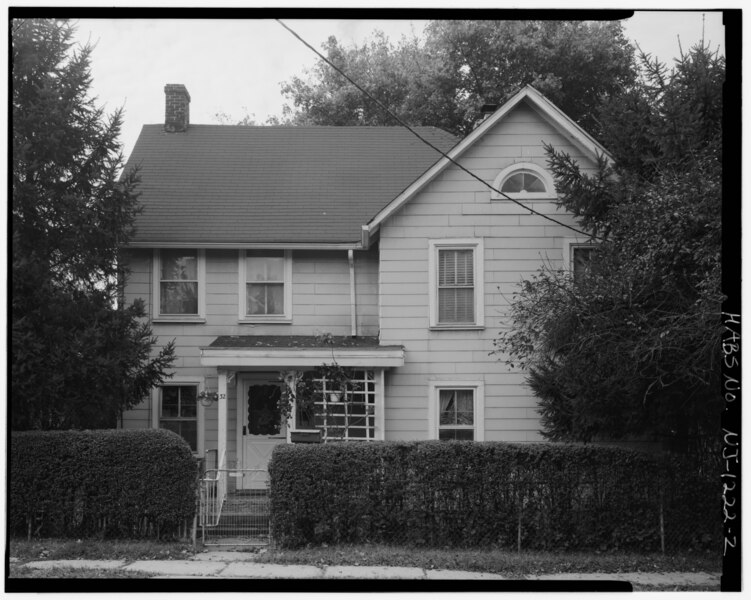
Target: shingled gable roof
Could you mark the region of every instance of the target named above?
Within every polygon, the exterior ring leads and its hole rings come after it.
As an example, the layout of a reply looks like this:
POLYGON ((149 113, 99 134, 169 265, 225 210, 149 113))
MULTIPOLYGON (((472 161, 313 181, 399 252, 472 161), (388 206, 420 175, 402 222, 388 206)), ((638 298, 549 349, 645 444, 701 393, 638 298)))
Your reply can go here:
MULTIPOLYGON (((165 133, 163 125, 145 125, 125 168, 140 167, 140 199, 144 209, 135 222, 136 232, 131 245, 137 247, 239 247, 263 244, 276 245, 341 245, 345 247, 359 247, 362 240, 362 226, 441 157, 402 127, 267 127, 200 125, 191 124, 185 133, 165 133)), ((458 141, 453 135, 433 127, 416 127, 419 133, 445 152, 458 141)))
MULTIPOLYGON (((496 111, 486 119, 459 143, 445 154, 453 160, 458 162, 463 153, 476 143, 518 105, 523 102, 529 106, 567 138, 586 155, 594 159, 599 155, 604 156, 608 161, 613 162, 613 158, 603 146, 532 86, 527 85, 514 95, 496 111)), ((369 236, 378 230, 381 223, 390 217, 441 173, 452 164, 448 158, 442 157, 383 209, 363 228, 369 236)))

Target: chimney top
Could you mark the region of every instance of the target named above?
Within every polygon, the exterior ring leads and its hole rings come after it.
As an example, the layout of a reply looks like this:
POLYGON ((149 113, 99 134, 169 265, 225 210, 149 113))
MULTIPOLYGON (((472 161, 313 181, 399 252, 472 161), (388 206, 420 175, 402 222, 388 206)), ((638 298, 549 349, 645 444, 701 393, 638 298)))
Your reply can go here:
POLYGON ((498 104, 492 103, 487 103, 482 106, 480 111, 483 116, 486 117, 495 112, 498 108, 498 104))
POLYGON ((186 131, 189 125, 189 112, 190 96, 186 88, 183 84, 166 84, 164 88, 165 96, 165 132, 172 133, 186 131))

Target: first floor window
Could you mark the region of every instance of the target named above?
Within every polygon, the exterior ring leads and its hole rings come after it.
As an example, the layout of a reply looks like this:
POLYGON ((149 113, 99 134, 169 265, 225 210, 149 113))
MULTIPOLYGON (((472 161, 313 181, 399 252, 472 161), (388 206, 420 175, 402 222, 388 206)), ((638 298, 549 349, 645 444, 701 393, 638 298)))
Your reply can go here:
POLYGON ((185 439, 193 451, 197 451, 197 386, 191 385, 183 386, 163 386, 160 390, 160 413, 159 424, 160 428, 168 429, 176 433, 185 439))
POLYGON ((439 440, 474 440, 475 419, 474 412, 474 389, 439 389, 439 440))
POLYGON ((319 392, 313 406, 297 407, 295 429, 321 429, 324 441, 337 440, 375 440, 376 414, 376 388, 375 373, 371 371, 352 371, 349 388, 345 390, 335 389, 326 378, 317 378, 313 380, 319 392))
POLYGON ((436 381, 430 383, 430 418, 432 431, 431 438, 447 441, 452 440, 484 441, 484 385, 482 381, 436 381))

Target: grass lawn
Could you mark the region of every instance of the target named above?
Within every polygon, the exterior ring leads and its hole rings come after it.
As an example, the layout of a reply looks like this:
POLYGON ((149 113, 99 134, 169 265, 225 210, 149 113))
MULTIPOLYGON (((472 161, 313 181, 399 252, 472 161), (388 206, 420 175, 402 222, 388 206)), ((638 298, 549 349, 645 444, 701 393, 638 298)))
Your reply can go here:
POLYGON ((179 543, 159 542, 148 540, 109 540, 87 539, 82 540, 62 539, 10 539, 10 557, 19 559, 19 563, 40 560, 88 559, 93 560, 157 560, 186 559, 197 552, 190 543, 179 543))
POLYGON ((660 554, 573 552, 558 553, 534 551, 517 552, 495 549, 433 549, 370 545, 307 548, 296 550, 271 549, 257 558, 257 562, 285 564, 310 564, 315 566, 336 565, 353 565, 357 566, 384 565, 497 573, 509 576, 517 576, 572 572, 576 573, 606 572, 610 573, 627 572, 717 572, 721 570, 721 561, 719 557, 702 554, 689 554, 678 556, 664 556, 660 554))
POLYGON ((119 570, 97 569, 80 568, 70 567, 58 567, 50 569, 34 569, 22 566, 10 565, 9 578, 30 579, 142 579, 152 577, 152 574, 140 572, 119 570))
MULTIPOLYGON (((321 547, 286 550, 270 547, 264 553, 250 547, 243 550, 256 553, 255 562, 286 564, 307 564, 316 566, 337 565, 370 566, 378 565, 488 572, 512 576, 570 572, 719 572, 721 568, 720 556, 698 553, 675 556, 606 552, 565 552, 559 553, 526 551, 521 553, 496 549, 432 549, 376 545, 363 545, 321 547)), ((166 543, 149 541, 105 540, 74 540, 44 539, 28 541, 24 539, 10 541, 11 577, 113 577, 116 573, 110 570, 98 575, 98 570, 70 569, 73 573, 66 575, 49 571, 44 574, 22 567, 25 562, 37 560, 76 559, 119 559, 128 561, 186 559, 205 548, 194 549, 188 543, 166 543)), ((124 573, 116 576, 131 577, 135 575, 124 573)), ((212 550, 227 550, 213 546, 212 550)))

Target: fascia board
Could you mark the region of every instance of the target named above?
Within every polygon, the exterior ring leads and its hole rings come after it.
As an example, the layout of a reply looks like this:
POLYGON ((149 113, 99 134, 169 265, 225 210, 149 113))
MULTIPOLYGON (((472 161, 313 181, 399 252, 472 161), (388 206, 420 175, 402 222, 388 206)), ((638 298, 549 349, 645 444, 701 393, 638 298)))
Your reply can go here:
MULTIPOLYGON (((313 367, 332 361, 332 352, 330 348, 318 349, 303 349, 271 348, 259 349, 201 348, 201 366, 235 368, 254 366, 263 367, 296 366, 313 367)), ((383 350, 367 349, 334 349, 334 355, 337 363, 346 367, 399 367, 404 365, 404 350, 400 348, 384 348, 383 350)))
POLYGON ((275 249, 280 250, 284 249, 295 250, 359 250, 364 248, 362 242, 352 243, 238 243, 232 242, 222 243, 184 241, 180 242, 131 242, 123 247, 128 248, 185 248, 208 249, 220 249, 224 250, 231 249, 275 249))

